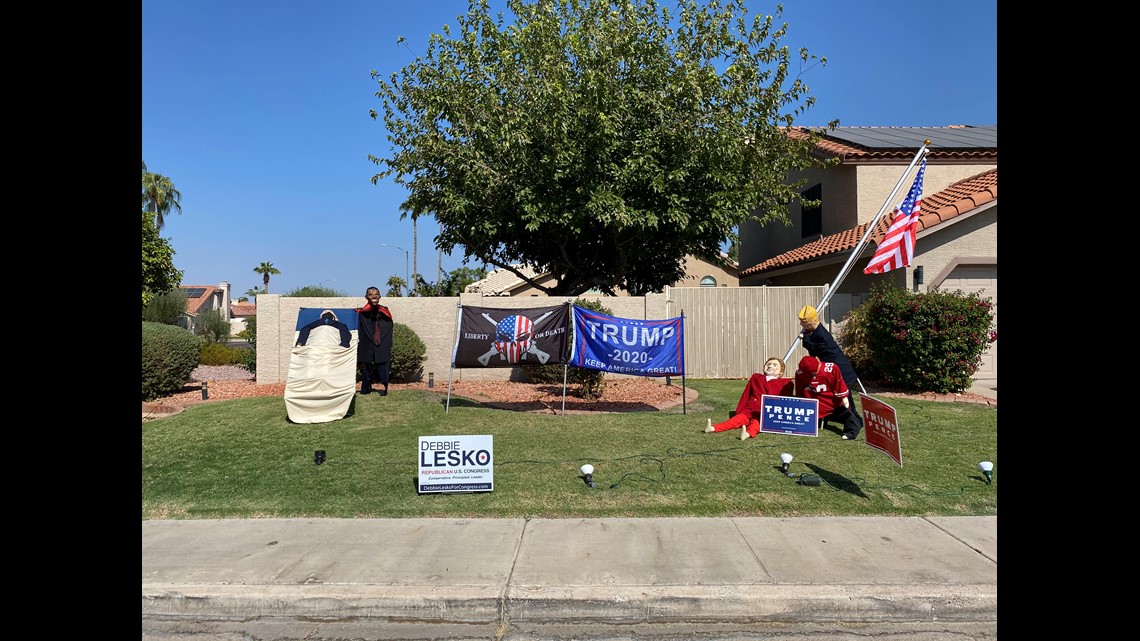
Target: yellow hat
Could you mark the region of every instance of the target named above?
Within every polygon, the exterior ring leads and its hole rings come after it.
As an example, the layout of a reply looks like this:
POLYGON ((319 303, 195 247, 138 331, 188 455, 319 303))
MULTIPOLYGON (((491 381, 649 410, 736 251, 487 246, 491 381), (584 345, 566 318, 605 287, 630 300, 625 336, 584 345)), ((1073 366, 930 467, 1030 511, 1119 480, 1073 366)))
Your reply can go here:
POLYGON ((817 311, 813 307, 809 305, 805 305, 799 312, 798 317, 801 320, 818 320, 818 315, 817 311))

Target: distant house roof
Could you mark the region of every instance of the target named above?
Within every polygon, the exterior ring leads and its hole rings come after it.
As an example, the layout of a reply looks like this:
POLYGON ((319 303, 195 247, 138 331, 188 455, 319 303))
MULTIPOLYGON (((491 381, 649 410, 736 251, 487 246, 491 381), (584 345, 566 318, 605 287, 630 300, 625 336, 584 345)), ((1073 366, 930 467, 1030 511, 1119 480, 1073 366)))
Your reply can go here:
POLYGON ((218 287, 211 285, 180 285, 179 288, 185 292, 187 296, 186 313, 196 316, 205 302, 211 299, 215 292, 222 291, 218 287))
POLYGON ((235 303, 231 303, 230 309, 231 309, 231 318, 244 318, 254 316, 256 315, 256 304, 235 303))
MULTIPOLYGON (((987 204, 997 200, 997 169, 995 168, 960 181, 936 193, 923 197, 917 231, 921 232, 973 211, 987 204)), ((834 254, 854 249, 871 223, 867 222, 835 234, 829 235, 776 256, 742 271, 739 275, 746 277, 813 261, 834 254)), ((883 215, 868 239, 868 246, 876 246, 885 234, 892 220, 892 216, 883 215)))
MULTIPOLYGON (((514 273, 503 268, 498 268, 489 273, 485 278, 470 284, 464 289, 465 293, 480 293, 486 296, 494 296, 503 295, 524 284, 525 280, 514 273)), ((517 269, 528 277, 532 279, 540 275, 535 268, 515 265, 517 269)))

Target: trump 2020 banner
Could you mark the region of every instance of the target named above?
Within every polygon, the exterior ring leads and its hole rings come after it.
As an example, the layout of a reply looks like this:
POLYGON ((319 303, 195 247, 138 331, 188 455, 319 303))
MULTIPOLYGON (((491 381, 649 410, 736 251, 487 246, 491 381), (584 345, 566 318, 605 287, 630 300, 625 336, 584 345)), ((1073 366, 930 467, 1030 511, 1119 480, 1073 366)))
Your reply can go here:
POLYGON ((572 306, 574 338, 569 361, 570 366, 623 374, 646 376, 665 376, 682 375, 684 371, 683 317, 661 320, 640 320, 615 317, 576 306, 572 306))
POLYGON ((867 445, 885 453, 901 466, 901 443, 895 409, 891 406, 862 393, 860 397, 864 424, 864 432, 867 445))
POLYGON ((457 339, 453 354, 453 366, 458 367, 500 367, 533 366, 565 363, 569 330, 569 306, 564 304, 559 306, 518 309, 502 309, 461 306, 457 339))
POLYGON ((761 399, 762 411, 760 422, 760 432, 818 437, 818 400, 798 397, 789 397, 769 395, 762 395, 761 399))

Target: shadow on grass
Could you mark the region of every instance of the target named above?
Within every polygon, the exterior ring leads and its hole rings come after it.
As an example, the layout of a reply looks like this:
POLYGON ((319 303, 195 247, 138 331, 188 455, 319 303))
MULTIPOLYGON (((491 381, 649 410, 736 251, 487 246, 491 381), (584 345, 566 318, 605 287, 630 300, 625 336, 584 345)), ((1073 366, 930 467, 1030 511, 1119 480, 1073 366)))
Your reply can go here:
POLYGON ((826 485, 838 491, 844 491, 859 497, 867 499, 870 497, 864 494, 858 484, 842 475, 825 469, 810 463, 805 463, 826 485))

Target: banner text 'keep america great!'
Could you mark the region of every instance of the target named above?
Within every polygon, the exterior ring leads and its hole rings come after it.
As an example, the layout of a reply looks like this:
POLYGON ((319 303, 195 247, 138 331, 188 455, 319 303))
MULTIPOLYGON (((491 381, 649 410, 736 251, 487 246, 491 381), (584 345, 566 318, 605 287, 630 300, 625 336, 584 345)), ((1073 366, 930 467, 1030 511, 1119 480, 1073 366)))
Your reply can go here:
POLYGON ((643 320, 618 318, 573 305, 572 310, 574 338, 570 359, 570 366, 624 374, 647 376, 671 376, 684 374, 683 317, 661 320, 643 320))

